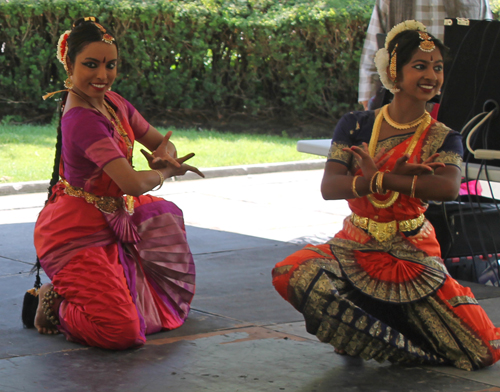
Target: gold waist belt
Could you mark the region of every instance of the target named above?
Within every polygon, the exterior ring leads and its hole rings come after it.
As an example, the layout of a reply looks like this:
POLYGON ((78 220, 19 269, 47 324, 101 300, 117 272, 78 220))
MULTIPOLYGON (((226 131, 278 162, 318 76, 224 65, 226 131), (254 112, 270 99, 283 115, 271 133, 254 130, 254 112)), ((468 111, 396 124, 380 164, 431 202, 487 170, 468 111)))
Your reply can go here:
MULTIPOLYGON (((84 198, 87 203, 92 204, 101 211, 105 213, 112 213, 117 212, 118 208, 123 207, 124 203, 124 199, 119 197, 103 196, 98 196, 91 193, 85 191, 81 188, 74 187, 70 185, 65 179, 61 180, 65 187, 65 193, 71 196, 75 197, 84 198)), ((126 203, 125 207, 129 214, 133 214, 134 208, 134 201, 132 196, 126 196, 126 203)))
POLYGON ((367 231, 373 238, 380 242, 388 241, 394 238, 398 232, 406 232, 414 230, 422 226, 426 217, 422 213, 419 217, 411 219, 399 221, 395 220, 388 222, 378 222, 369 218, 359 216, 354 213, 352 213, 350 218, 353 225, 367 231))

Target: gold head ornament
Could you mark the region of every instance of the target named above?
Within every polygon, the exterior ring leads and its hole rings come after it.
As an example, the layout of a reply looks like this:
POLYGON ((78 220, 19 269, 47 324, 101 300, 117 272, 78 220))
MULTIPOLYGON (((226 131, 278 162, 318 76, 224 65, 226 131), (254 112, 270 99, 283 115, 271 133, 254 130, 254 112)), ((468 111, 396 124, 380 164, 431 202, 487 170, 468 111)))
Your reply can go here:
POLYGON ((419 49, 424 52, 428 52, 427 53, 431 52, 436 48, 435 44, 432 39, 429 35, 428 33, 422 31, 418 31, 419 37, 422 41, 419 46, 419 49))
MULTIPOLYGON (((95 17, 86 17, 85 16, 84 21, 89 21, 93 23, 101 32, 103 35, 102 41, 106 43, 111 44, 115 41, 114 37, 107 33, 106 29, 100 24, 97 21, 95 17)), ((74 29, 75 25, 73 25, 74 29)))

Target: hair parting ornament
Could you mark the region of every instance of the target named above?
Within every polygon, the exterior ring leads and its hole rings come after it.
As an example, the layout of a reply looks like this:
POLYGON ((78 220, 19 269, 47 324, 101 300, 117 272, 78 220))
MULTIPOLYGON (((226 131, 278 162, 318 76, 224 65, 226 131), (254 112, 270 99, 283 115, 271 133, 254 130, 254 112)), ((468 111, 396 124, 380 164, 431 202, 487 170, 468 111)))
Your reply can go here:
POLYGON ((381 81, 385 88, 393 93, 400 92, 396 87, 397 65, 397 51, 398 45, 397 43, 390 54, 388 50, 390 42, 400 33, 407 30, 413 30, 418 32, 419 36, 422 41, 419 46, 419 49, 425 52, 432 52, 435 48, 435 44, 432 39, 426 31, 426 27, 420 22, 413 20, 408 20, 394 26, 387 35, 384 47, 378 50, 375 57, 375 63, 381 81), (390 77, 387 73, 388 66, 390 77))
POLYGON ((418 31, 420 32, 418 32, 420 40, 424 41, 420 43, 419 48, 421 50, 428 53, 432 52, 435 48, 436 47, 434 42, 433 42, 431 37, 425 32, 418 31))
MULTIPOLYGON (((114 39, 111 35, 107 33, 106 29, 100 24, 97 21, 95 17, 86 17, 85 16, 84 21, 89 21, 91 22, 102 32, 103 36, 102 41, 108 44, 112 44, 114 40, 114 39)), ((75 27, 74 23, 73 25, 73 29, 75 27)))

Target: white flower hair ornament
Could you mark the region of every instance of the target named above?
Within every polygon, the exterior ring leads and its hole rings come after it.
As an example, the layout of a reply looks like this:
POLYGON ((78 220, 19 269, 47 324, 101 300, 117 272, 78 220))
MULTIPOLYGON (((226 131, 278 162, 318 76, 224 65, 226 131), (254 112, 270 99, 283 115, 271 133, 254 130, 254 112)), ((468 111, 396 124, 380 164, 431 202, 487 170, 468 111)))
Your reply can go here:
POLYGON ((400 91, 396 86, 395 69, 396 71, 396 50, 397 44, 391 55, 388 50, 389 44, 394 38, 397 35, 403 31, 412 30, 426 32, 426 26, 420 22, 413 20, 409 20, 400 23, 393 27, 386 36, 385 46, 377 51, 375 57, 375 64, 381 81, 384 87, 389 90, 393 94, 400 91), (388 67, 390 66, 392 78, 387 74, 388 67))
POLYGON ((389 60, 390 56, 387 49, 385 47, 378 50, 375 57, 375 63, 381 81, 384 87, 392 93, 399 92, 394 81, 390 80, 387 71, 388 66, 389 68, 389 60))

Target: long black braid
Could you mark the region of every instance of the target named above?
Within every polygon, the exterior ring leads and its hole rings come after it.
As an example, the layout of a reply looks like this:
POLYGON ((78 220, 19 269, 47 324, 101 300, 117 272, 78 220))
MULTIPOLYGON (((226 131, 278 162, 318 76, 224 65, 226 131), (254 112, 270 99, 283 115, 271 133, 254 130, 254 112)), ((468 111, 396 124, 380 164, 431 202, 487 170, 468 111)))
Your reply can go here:
MULTIPOLYGON (((61 119, 68 92, 65 92, 60 108, 59 125, 57 131, 56 147, 54 163, 52 176, 48 190, 48 195, 45 204, 47 204, 53 193, 53 188, 59 180, 59 169, 61 160, 62 144, 61 119)), ((34 322, 38 305, 40 299, 35 293, 31 293, 28 291, 24 298, 22 310, 22 319, 23 323, 26 328, 34 328, 34 322)), ((36 273, 34 286, 34 290, 39 290, 42 285, 40 275, 41 266, 38 255, 36 257, 36 262, 30 273, 36 273)))
MULTIPOLYGON (((68 92, 65 92, 60 105, 59 116, 59 124, 57 129, 57 133, 55 149, 55 155, 52 176, 49 185, 47 198, 44 204, 47 204, 53 193, 53 188, 59 180, 59 175, 61 158, 62 150, 62 137, 61 124, 62 116, 66 102, 68 92)), ((41 265, 37 255, 37 260, 34 266, 31 271, 33 274, 36 270, 36 276, 35 287, 38 289, 41 285, 40 277, 40 273, 41 265)))
MULTIPOLYGON (((22 322, 26 328, 33 328, 39 301, 39 297, 35 290, 38 291, 42 285, 40 275, 41 266, 38 255, 36 257, 36 262, 30 273, 36 273, 36 274, 33 292, 29 291, 25 294, 22 310, 22 322)), ((59 123, 57 131, 56 147, 53 171, 48 190, 48 195, 45 203, 46 205, 53 193, 53 186, 59 181, 59 168, 61 159, 62 143, 61 120, 68 92, 66 92, 63 98, 60 110, 59 123)))
MULTIPOLYGON (((99 20, 96 18, 89 20, 85 18, 80 18, 74 22, 73 27, 67 41, 68 48, 67 59, 74 64, 77 56, 88 43, 102 41, 104 33, 98 24, 99 20)), ((59 110, 59 123, 57 131, 56 149, 53 170, 48 191, 48 195, 45 204, 47 204, 53 195, 53 189, 59 180, 59 176, 62 148, 62 134, 61 125, 62 117, 68 94, 66 91, 63 96, 59 110)), ((33 328, 39 300, 38 295, 33 291, 29 289, 24 298, 22 313, 22 319, 23 323, 26 328, 33 328)), ((30 273, 36 273, 34 288, 33 290, 38 290, 42 285, 40 277, 41 264, 38 255, 37 255, 35 264, 30 273)), ((113 43, 118 47, 116 40, 113 43)))
POLYGON ((51 197, 53 192, 53 187, 59 180, 59 174, 61 157, 62 147, 62 140, 61 121, 68 93, 65 92, 61 103, 59 123, 57 131, 56 147, 55 154, 53 170, 48 190, 48 195, 46 204, 51 197))

